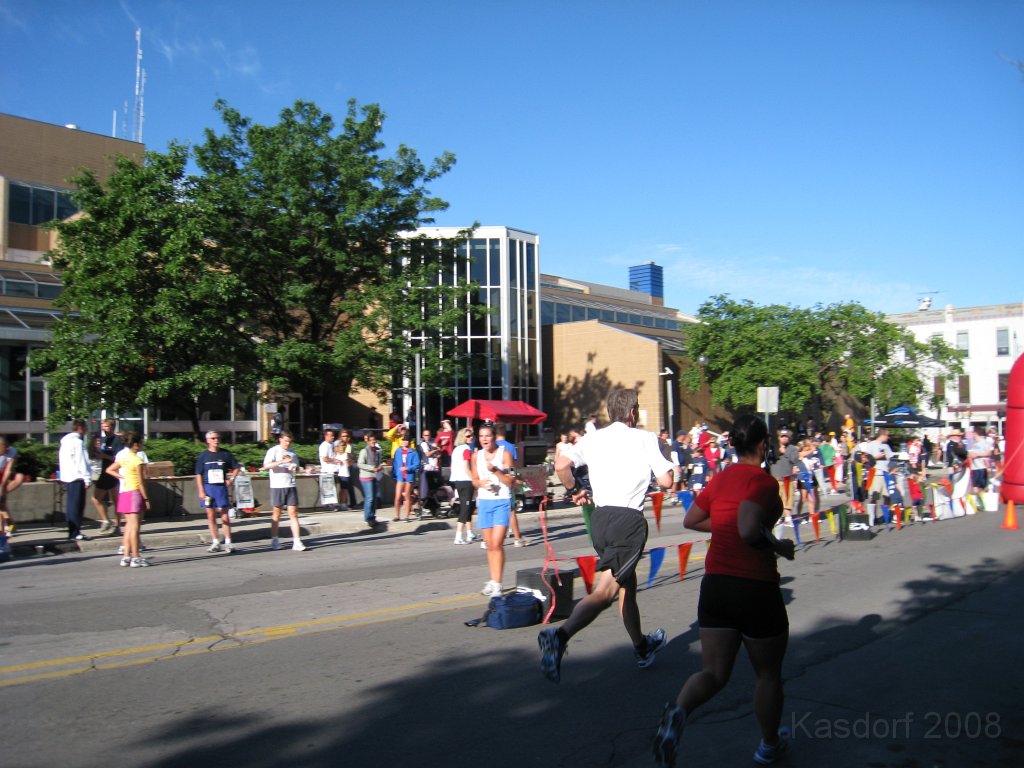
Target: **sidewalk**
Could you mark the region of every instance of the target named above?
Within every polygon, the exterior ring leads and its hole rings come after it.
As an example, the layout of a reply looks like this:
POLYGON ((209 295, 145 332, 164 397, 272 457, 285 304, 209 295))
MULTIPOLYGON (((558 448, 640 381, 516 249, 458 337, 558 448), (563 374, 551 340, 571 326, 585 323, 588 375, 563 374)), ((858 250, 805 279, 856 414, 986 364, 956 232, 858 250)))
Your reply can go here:
MULTIPOLYGON (((83 529, 89 540, 75 541, 67 539, 67 526, 42 523, 20 524, 8 540, 13 558, 81 552, 115 552, 121 543, 121 537, 98 532, 98 522, 88 518, 83 529)), ((454 530, 457 515, 434 517, 428 514, 411 522, 390 522, 394 516, 394 507, 380 507, 377 514, 382 523, 371 529, 364 523, 362 506, 345 511, 299 509, 299 519, 303 537, 312 537, 342 534, 377 534, 390 531, 406 532, 415 530, 417 525, 438 523, 447 524, 454 530)), ((210 544, 210 535, 205 515, 190 514, 170 518, 156 517, 143 523, 142 538, 146 547, 155 548, 210 544)), ((231 521, 232 539, 234 544, 270 540, 270 510, 254 515, 247 515, 231 521)), ((555 501, 548 510, 548 519, 582 518, 582 510, 570 504, 555 501)), ((517 514, 527 530, 539 528, 537 508, 532 507, 517 514)), ((281 524, 282 533, 290 538, 287 515, 283 514, 281 524)))

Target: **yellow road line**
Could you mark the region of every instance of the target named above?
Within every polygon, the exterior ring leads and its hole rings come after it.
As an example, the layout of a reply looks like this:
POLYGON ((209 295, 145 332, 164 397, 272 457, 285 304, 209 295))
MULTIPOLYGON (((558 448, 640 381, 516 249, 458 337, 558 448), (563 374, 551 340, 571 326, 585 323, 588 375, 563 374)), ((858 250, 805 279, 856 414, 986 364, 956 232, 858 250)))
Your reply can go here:
POLYGON ((214 635, 181 641, 100 652, 93 654, 34 662, 0 668, 0 675, 13 675, 34 670, 50 670, 0 680, 0 688, 36 681, 68 677, 91 671, 114 669, 219 651, 238 649, 281 639, 347 628, 352 628, 416 617, 437 611, 446 610, 471 601, 481 601, 480 595, 470 595, 424 602, 388 609, 381 609, 271 627, 259 628, 222 635, 214 635), (245 642, 223 642, 244 638, 245 642), (141 658, 126 658, 146 654, 141 658), (72 667, 66 670, 57 667, 72 667))

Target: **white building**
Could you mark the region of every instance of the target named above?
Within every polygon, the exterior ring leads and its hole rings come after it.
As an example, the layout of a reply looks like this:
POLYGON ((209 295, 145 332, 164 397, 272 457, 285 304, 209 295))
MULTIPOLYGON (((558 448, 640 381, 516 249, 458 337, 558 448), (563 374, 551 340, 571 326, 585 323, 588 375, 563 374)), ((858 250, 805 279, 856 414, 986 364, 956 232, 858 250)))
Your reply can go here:
MULTIPOLYGON (((919 341, 926 342, 936 335, 964 353, 964 373, 954 381, 947 381, 928 372, 921 372, 929 381, 929 391, 938 396, 942 402, 936 417, 965 427, 998 425, 1001 433, 1006 411, 1007 389, 1010 370, 1021 353, 1024 342, 1024 302, 957 309, 948 304, 945 308, 890 315, 887 319, 910 330, 919 341)), ((932 414, 935 410, 927 403, 920 403, 920 410, 932 414)))

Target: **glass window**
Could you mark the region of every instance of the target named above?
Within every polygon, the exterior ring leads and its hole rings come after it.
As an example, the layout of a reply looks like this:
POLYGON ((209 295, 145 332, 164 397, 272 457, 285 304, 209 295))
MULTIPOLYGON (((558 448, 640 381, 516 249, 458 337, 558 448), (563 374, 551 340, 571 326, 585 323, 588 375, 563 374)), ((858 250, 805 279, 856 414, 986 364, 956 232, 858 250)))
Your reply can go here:
POLYGON ((73 202, 69 193, 63 192, 58 192, 56 198, 56 215, 58 219, 62 220, 66 219, 75 214, 78 210, 73 202))
POLYGON ((668 320, 666 324, 668 330, 679 330, 679 325, 678 321, 672 320, 668 320))
POLYGON ((600 312, 600 320, 607 322, 615 322, 615 312, 611 310, 603 309, 600 312))
POLYGON ((654 327, 654 319, 649 316, 642 316, 642 323, 644 327, 654 327))
POLYGON ((933 392, 937 399, 945 399, 946 395, 946 380, 940 376, 933 379, 933 392))
POLYGON ((528 290, 534 290, 536 286, 536 264, 535 245, 532 243, 525 243, 526 255, 526 286, 528 290))
POLYGON ((629 320, 628 314, 623 312, 615 312, 615 322, 619 323, 628 324, 629 320))
POLYGON ((956 335, 956 348, 964 354, 964 356, 969 356, 969 336, 967 331, 958 331, 956 335))
POLYGON ((471 261, 470 274, 470 280, 483 285, 487 284, 487 261, 486 240, 480 239, 472 239, 469 244, 471 261))
POLYGON ((4 295, 13 296, 36 297, 35 283, 5 279, 3 281, 3 291, 4 295))
POLYGON ((545 326, 553 324, 555 319, 554 314, 554 305, 552 301, 541 301, 541 322, 543 326, 545 326))
POLYGON ((32 190, 32 225, 40 225, 53 220, 56 214, 56 195, 55 191, 36 188, 32 190))
POLYGON ((586 318, 586 311, 585 307, 573 305, 571 308, 571 321, 575 322, 585 320, 586 318))
POLYGON ((32 191, 31 187, 19 184, 11 183, 9 195, 9 219, 12 223, 27 224, 31 224, 31 205, 32 191))
POLYGON ((565 323, 570 321, 571 312, 569 305, 562 303, 558 303, 556 306, 556 323, 565 323))
POLYGON ((1000 403, 1006 403, 1008 394, 1009 373, 998 373, 998 399, 1000 403))
POLYGON ((655 327, 659 329, 667 329, 667 322, 665 318, 655 318, 655 327))
POLYGON ((599 309, 591 307, 586 308, 586 315, 588 320, 600 320, 601 313, 599 309))
POLYGON ((38 298, 55 299, 62 293, 62 286, 53 284, 41 283, 37 285, 38 298))
POLYGON ((490 266, 489 277, 490 285, 501 286, 501 245, 500 240, 496 238, 489 239, 489 260, 490 266))
POLYGON ((494 336, 500 336, 501 330, 500 291, 496 288, 489 289, 489 300, 490 314, 488 318, 488 334, 494 336))
POLYGON ((630 313, 628 316, 628 321, 630 324, 639 326, 642 325, 642 317, 638 314, 630 313))
POLYGON ((508 261, 509 265, 509 284, 514 291, 519 286, 520 259, 520 252, 521 242, 510 238, 507 243, 509 255, 508 261))
POLYGON ((1005 328, 1001 328, 996 330, 996 352, 997 356, 1008 356, 1010 351, 1009 348, 1009 329, 1005 328))
POLYGON ((971 403, 970 390, 970 375, 962 375, 958 377, 959 403, 971 403))

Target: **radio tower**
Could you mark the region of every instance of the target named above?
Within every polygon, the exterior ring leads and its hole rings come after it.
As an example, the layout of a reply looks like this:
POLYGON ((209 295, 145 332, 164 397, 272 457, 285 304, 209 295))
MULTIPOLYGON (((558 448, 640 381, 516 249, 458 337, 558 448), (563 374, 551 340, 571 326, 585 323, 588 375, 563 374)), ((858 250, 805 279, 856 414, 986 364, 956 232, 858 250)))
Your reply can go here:
POLYGON ((136 32, 137 51, 136 60, 136 68, 134 98, 132 122, 132 140, 142 144, 143 138, 144 104, 144 94, 146 74, 142 66, 141 27, 137 27, 136 32))

